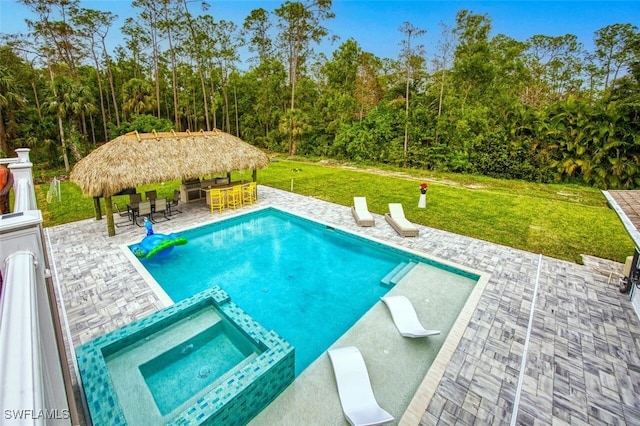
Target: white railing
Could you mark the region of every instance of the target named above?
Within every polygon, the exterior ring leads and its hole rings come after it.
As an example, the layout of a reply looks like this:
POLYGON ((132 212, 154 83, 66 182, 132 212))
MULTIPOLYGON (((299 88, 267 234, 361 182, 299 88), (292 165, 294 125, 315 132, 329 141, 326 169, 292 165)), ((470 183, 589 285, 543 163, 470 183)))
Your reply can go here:
MULTIPOLYGON (((44 412, 43 378, 39 356, 40 348, 40 335, 37 315, 36 268, 37 262, 33 253, 29 251, 18 251, 5 258, 7 285, 3 292, 3 300, 8 303, 0 304, 0 362, 0 383, 6 387, 0 395, 0 406, 9 411, 6 417, 18 419, 28 416, 29 409, 37 413, 44 412), (15 285, 18 281, 22 285, 15 285)), ((33 424, 45 424, 36 418, 33 424)))
POLYGON ((69 425, 77 423, 77 417, 55 296, 53 292, 42 235, 42 214, 37 208, 28 149, 16 150, 18 159, 2 159, 0 163, 7 164, 14 178, 14 207, 12 213, 0 215, 0 270, 3 280, 0 296, 0 405, 2 409, 0 425, 69 425))

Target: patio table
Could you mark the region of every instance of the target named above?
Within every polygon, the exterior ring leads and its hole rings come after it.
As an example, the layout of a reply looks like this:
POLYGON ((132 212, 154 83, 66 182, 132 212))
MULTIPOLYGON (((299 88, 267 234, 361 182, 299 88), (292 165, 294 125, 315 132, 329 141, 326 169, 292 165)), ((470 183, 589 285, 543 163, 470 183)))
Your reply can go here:
POLYGON ((136 215, 138 212, 139 203, 127 203, 126 208, 127 206, 128 219, 133 223, 135 223, 135 219, 136 215))

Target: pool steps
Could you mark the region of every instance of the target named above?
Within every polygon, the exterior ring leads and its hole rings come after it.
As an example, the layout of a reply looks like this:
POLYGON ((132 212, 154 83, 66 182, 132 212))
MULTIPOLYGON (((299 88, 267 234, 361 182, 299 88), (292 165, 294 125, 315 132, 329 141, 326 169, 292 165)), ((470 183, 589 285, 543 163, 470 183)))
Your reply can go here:
POLYGON ((418 264, 414 262, 401 262, 392 270, 381 280, 381 284, 389 287, 394 286, 410 271, 418 264))

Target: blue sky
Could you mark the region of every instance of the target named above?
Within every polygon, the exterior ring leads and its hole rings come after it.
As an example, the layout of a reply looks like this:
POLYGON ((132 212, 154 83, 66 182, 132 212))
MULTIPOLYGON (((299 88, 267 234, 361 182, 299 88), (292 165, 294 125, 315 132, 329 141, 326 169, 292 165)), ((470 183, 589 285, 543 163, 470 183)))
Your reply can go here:
MULTIPOLYGON (((332 45, 326 44, 320 50, 330 53, 348 38, 354 38, 364 50, 383 58, 397 58, 402 37, 398 29, 405 22, 409 22, 416 27, 427 30, 427 34, 418 40, 425 45, 428 57, 433 57, 441 33, 440 22, 454 28, 456 12, 463 8, 475 13, 488 15, 492 23, 492 35, 504 34, 521 42, 536 34, 555 36, 574 33, 587 49, 591 51, 595 31, 608 25, 618 23, 630 23, 640 27, 640 1, 448 1, 419 0, 415 1, 393 0, 334 0, 332 9, 337 17, 325 23, 332 33, 340 37, 340 41, 332 45)), ((208 12, 218 19, 231 20, 240 26, 251 10, 261 7, 269 11, 277 8, 285 1, 229 0, 210 0, 211 7, 208 12)), ((82 0, 81 5, 88 8, 111 11, 119 16, 119 20, 111 31, 110 47, 121 44, 119 30, 125 18, 135 13, 130 0, 82 0)), ((14 0, 0 0, 0 33, 26 32, 26 25, 23 20, 29 16, 28 9, 14 0)), ((193 2, 191 11, 195 14, 197 2, 193 2)))

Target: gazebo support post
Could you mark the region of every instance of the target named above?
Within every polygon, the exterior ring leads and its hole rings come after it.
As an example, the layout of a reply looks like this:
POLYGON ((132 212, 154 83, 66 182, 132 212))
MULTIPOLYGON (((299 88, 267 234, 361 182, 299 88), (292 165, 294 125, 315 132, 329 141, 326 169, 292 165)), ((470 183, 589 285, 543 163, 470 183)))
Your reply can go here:
POLYGON ((105 201, 105 205, 107 224, 108 232, 108 236, 115 236, 115 226, 113 217, 113 213, 112 200, 111 196, 106 196, 104 197, 105 201))
POLYGON ((257 169, 254 168, 252 171, 252 180, 253 182, 257 182, 257 169))
POLYGON ((102 218, 101 208, 100 203, 100 197, 93 197, 94 201, 94 205, 95 217, 96 220, 101 220, 102 218))

